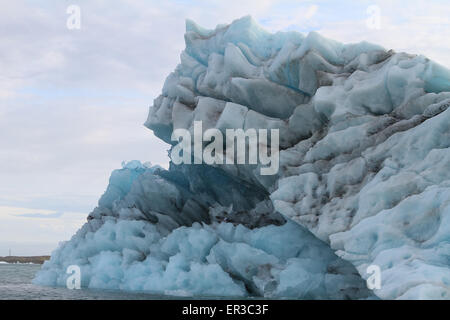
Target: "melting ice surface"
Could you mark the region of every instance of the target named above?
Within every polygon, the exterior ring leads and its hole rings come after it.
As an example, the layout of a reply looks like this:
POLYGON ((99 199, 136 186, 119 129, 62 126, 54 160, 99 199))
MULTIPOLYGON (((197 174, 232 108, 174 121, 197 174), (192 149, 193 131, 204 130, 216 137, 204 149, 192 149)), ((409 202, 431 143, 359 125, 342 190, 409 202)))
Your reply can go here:
POLYGON ((34 280, 38 284, 64 286, 67 278, 66 267, 76 264, 82 268, 82 286, 193 296, 254 296, 320 299, 361 299, 379 297, 385 299, 450 298, 450 98, 450 71, 422 56, 393 52, 365 42, 345 45, 322 37, 314 31, 306 36, 295 32, 269 33, 257 26, 249 16, 207 31, 188 20, 185 36, 186 48, 182 53, 180 65, 168 76, 161 94, 154 102, 145 125, 168 144, 173 130, 179 128, 193 130, 193 121, 203 121, 203 128, 280 129, 280 171, 275 176, 261 176, 256 165, 171 165, 168 171, 134 161, 113 172, 107 190, 81 230, 55 251, 34 280), (382 287, 369 292, 365 283, 368 265, 378 265, 381 270, 382 287))

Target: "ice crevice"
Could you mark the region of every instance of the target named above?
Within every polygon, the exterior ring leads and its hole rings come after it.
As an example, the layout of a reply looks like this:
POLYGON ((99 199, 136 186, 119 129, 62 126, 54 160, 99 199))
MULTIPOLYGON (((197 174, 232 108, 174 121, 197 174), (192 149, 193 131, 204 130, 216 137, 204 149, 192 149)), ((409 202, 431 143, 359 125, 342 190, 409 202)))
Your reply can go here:
POLYGON ((204 129, 280 129, 280 171, 274 176, 260 176, 259 165, 171 165, 168 170, 132 161, 112 173, 109 186, 85 224, 71 240, 60 245, 34 280, 38 284, 65 285, 67 266, 75 264, 81 267, 84 287, 151 292, 170 295, 290 297, 304 299, 389 299, 450 298, 450 70, 422 56, 395 52, 370 43, 342 44, 312 32, 305 36, 296 32, 267 33, 249 16, 209 31, 188 20, 186 24, 186 48, 181 54, 181 62, 165 81, 161 95, 155 99, 145 124, 158 137, 175 147, 170 134, 179 127, 193 132, 194 121, 202 121, 204 129), (366 288, 367 268, 372 264, 381 268, 382 288, 371 291, 366 288))

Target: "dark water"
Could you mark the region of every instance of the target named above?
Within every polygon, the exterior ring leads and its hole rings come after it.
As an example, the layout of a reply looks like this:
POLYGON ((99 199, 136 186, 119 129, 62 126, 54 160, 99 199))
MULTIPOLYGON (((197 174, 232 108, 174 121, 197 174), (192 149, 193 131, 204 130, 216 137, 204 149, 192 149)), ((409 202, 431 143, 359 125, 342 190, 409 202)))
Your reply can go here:
POLYGON ((84 289, 80 290, 71 290, 64 288, 57 288, 37 286, 30 283, 41 266, 30 264, 0 264, 0 300, 151 300, 170 299, 175 297, 165 296, 161 296, 142 293, 132 293, 111 291, 84 289))

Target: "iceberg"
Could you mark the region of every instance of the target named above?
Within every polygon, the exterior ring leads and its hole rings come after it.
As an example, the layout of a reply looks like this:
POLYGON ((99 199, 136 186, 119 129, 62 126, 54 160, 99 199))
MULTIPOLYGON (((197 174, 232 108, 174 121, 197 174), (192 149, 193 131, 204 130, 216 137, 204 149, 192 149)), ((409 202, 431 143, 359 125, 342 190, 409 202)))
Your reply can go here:
POLYGON ((261 175, 261 164, 171 164, 168 170, 134 161, 113 172, 106 191, 84 225, 71 239, 58 247, 34 279, 35 284, 65 286, 68 266, 77 264, 81 270, 83 287, 147 292, 166 295, 233 297, 259 296, 272 298, 327 299, 450 299, 450 109, 450 70, 422 56, 395 52, 370 43, 342 44, 312 32, 305 36, 296 32, 268 33, 250 17, 243 18, 209 31, 187 20, 185 37, 186 47, 181 54, 181 62, 165 81, 161 95, 155 99, 145 124, 156 136, 175 147, 181 142, 172 140, 172 133, 179 128, 194 133, 194 123, 201 120, 203 129, 276 129, 280 132, 279 171, 272 175, 261 175), (380 268, 381 286, 368 289, 368 266, 380 268))

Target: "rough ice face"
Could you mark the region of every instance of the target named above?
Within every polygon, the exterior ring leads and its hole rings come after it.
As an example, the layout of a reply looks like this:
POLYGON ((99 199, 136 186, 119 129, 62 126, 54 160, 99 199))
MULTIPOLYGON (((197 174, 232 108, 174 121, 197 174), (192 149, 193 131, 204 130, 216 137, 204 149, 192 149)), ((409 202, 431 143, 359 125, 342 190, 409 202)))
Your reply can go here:
POLYGON ((323 38, 315 32, 305 37, 296 33, 269 34, 257 27, 250 18, 243 18, 228 26, 219 27, 213 31, 202 31, 192 23, 188 23, 186 38, 187 48, 182 54, 181 63, 167 81, 162 94, 152 107, 146 124, 167 141, 170 132, 159 131, 155 124, 165 124, 167 128, 190 127, 193 120, 200 119, 208 112, 214 111, 214 117, 208 117, 211 128, 225 122, 231 128, 280 128, 282 170, 276 178, 258 176, 258 171, 251 167, 226 168, 227 172, 239 175, 269 191, 276 210, 306 227, 345 258, 353 262, 364 278, 366 266, 385 259, 381 269, 385 285, 374 293, 383 298, 414 297, 449 297, 449 248, 445 244, 445 235, 450 165, 449 137, 450 71, 424 57, 392 52, 367 43, 344 45, 323 38), (432 195, 430 188, 440 188, 442 194, 439 201, 425 201, 432 195), (184 123, 177 122, 179 109, 185 112, 184 123), (240 114, 233 112, 235 103, 242 105, 240 114), (399 255, 394 252, 400 248, 407 253, 399 255), (393 226, 387 217, 397 221, 393 226))
POLYGON ((78 260, 89 270, 89 286, 100 287, 101 263, 116 263, 116 288, 146 290, 140 283, 153 278, 151 268, 143 263, 153 255, 145 250, 140 264, 143 277, 129 285, 140 273, 128 273, 121 242, 109 253, 100 246, 93 252, 64 249, 82 243, 95 247, 92 239, 111 218, 117 222, 106 231, 110 234, 123 222, 136 220, 149 228, 148 233, 160 238, 153 252, 164 251, 163 242, 173 235, 189 232, 205 234, 203 242, 211 245, 202 251, 202 245, 185 246, 179 250, 183 260, 173 251, 157 257, 166 279, 148 290, 185 290, 193 294, 228 294, 216 291, 206 283, 196 284, 196 272, 208 267, 212 278, 230 294, 331 298, 359 298, 368 296, 361 286, 368 265, 377 264, 381 269, 382 287, 374 291, 380 298, 450 298, 449 202, 450 198, 450 71, 424 57, 387 51, 379 46, 367 43, 345 45, 322 37, 313 31, 305 37, 297 32, 267 33, 248 16, 208 31, 188 21, 185 34, 186 48, 182 53, 180 65, 168 76, 161 94, 154 102, 145 125, 163 140, 174 145, 170 138, 174 129, 182 128, 193 131, 193 121, 203 121, 203 129, 280 129, 280 171, 275 176, 261 176, 257 165, 171 165, 170 171, 136 168, 113 174, 110 186, 82 232, 57 251, 37 278, 38 283, 62 284, 65 264, 78 260), (270 235, 258 245, 233 237, 225 237, 221 229, 246 227, 249 235, 270 230, 270 235), (288 237, 287 232, 306 248, 314 247, 314 254, 290 253, 281 257, 277 251, 292 245, 288 237), (331 255, 329 250, 335 250, 338 255, 355 266, 361 276, 355 279, 352 268, 330 267, 330 260, 343 267, 344 262, 331 255), (276 235, 280 236, 276 251, 267 251, 276 235), (169 273, 184 265, 182 280, 176 280, 179 272, 169 273), (165 269, 174 260, 173 269, 165 269))
MULTIPOLYGON (((373 297, 352 265, 337 257, 329 247, 298 224, 288 221, 276 214, 268 200, 258 200, 259 194, 252 190, 245 191, 245 186, 233 186, 234 181, 223 179, 221 187, 241 192, 235 195, 224 196, 218 201, 214 201, 213 190, 208 191, 205 187, 214 188, 213 181, 195 181, 195 173, 189 171, 190 181, 186 181, 182 173, 176 170, 168 171, 153 167, 145 167, 134 161, 113 173, 107 190, 99 202, 99 206, 89 216, 89 220, 69 242, 64 243, 53 253, 50 261, 46 262, 34 281, 36 284, 65 286, 68 276, 65 272, 70 265, 78 265, 81 269, 81 283, 83 287, 147 292, 158 294, 196 296, 259 296, 327 299, 368 298, 373 297), (189 196, 198 184, 206 192, 195 199, 189 196), (241 211, 233 210, 233 206, 239 206, 241 211), (224 208, 219 201, 230 206, 224 208)), ((213 167, 207 176, 220 181, 221 177, 213 167)), ((204 174, 206 169, 199 172, 204 174)))

